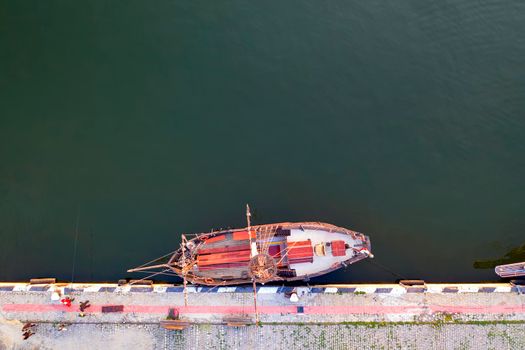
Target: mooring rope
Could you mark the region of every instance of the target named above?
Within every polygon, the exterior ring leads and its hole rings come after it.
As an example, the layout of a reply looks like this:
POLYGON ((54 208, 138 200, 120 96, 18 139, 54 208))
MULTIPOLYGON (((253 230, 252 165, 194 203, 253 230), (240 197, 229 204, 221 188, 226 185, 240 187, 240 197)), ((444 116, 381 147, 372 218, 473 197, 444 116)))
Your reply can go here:
POLYGON ((387 272, 388 272, 394 276, 395 276, 401 279, 406 279, 405 277, 391 270, 383 265, 379 263, 374 260, 370 259, 368 259, 364 260, 369 262, 369 263, 373 264, 387 272))

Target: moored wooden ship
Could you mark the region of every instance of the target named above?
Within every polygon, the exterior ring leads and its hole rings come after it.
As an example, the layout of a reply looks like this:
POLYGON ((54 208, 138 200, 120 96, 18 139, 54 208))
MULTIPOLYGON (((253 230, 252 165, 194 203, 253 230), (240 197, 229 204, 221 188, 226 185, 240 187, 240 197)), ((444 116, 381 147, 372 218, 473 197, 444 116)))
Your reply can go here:
POLYGON ((288 222, 251 226, 249 207, 247 207, 248 227, 236 229, 212 231, 208 233, 197 234, 189 240, 183 235, 181 248, 167 256, 167 261, 141 266, 127 271, 133 272, 159 269, 163 271, 170 271, 194 284, 214 286, 221 285, 233 285, 251 283, 264 283, 274 281, 288 281, 305 280, 328 273, 368 257, 373 257, 369 237, 361 233, 322 222, 288 222))

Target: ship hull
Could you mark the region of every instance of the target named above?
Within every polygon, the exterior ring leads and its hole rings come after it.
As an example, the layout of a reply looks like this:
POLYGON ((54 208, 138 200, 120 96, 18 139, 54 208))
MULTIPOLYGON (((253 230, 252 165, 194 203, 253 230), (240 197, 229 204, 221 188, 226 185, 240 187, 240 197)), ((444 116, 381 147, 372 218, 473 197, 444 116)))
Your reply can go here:
POLYGON ((281 223, 253 226, 246 228, 216 231, 197 235, 185 243, 174 255, 170 267, 172 271, 194 284, 214 286, 225 285, 236 285, 250 283, 255 279, 259 283, 306 280, 326 274, 372 256, 369 237, 361 233, 321 222, 299 222, 297 223, 281 223), (259 275, 255 275, 250 265, 258 251, 270 261, 269 274, 262 280, 258 280, 259 275))

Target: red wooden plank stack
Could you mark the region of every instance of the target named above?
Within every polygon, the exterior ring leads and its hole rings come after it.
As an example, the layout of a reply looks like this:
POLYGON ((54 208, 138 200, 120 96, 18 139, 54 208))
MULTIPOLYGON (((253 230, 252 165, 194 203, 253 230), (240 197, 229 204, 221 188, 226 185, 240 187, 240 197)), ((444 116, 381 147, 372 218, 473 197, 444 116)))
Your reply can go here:
POLYGON ((250 250, 250 248, 249 243, 245 245, 225 246, 221 247, 211 248, 202 248, 198 250, 198 254, 202 255, 206 254, 223 253, 237 251, 250 250))
POLYGON ((248 266, 248 262, 235 262, 237 263, 232 263, 216 264, 205 266, 199 266, 199 270, 202 271, 218 269, 231 268, 247 267, 248 266))
POLYGON ((198 255, 197 260, 197 264, 199 267, 202 266, 214 265, 218 264, 231 263, 246 261, 246 262, 250 260, 250 250, 245 250, 243 251, 238 251, 222 253, 208 254, 202 255, 198 255))
MULTIPOLYGON (((236 268, 244 266, 247 266, 250 259, 250 245, 246 244, 227 246, 213 247, 206 247, 210 242, 209 238, 201 249, 198 250, 197 263, 199 270, 208 270, 228 268, 236 268)), ((218 237, 226 238, 224 235, 218 237)), ((247 238, 248 232, 245 232, 247 238)), ((216 240, 217 237, 211 238, 216 240)))
POLYGON ((313 262, 313 250, 310 239, 305 241, 288 242, 288 259, 290 264, 305 263, 309 262, 309 263, 313 262))
MULTIPOLYGON (((235 231, 237 232, 233 232, 233 240, 249 240, 250 238, 248 231, 235 231)), ((256 238, 255 232, 251 230, 250 235, 251 233, 251 238, 254 239, 256 238)))
POLYGON ((336 240, 331 242, 332 255, 335 256, 344 256, 346 255, 346 251, 345 242, 342 240, 336 240))
POLYGON ((213 243, 221 241, 225 239, 227 237, 223 234, 221 235, 220 235, 206 239, 206 243, 213 243))

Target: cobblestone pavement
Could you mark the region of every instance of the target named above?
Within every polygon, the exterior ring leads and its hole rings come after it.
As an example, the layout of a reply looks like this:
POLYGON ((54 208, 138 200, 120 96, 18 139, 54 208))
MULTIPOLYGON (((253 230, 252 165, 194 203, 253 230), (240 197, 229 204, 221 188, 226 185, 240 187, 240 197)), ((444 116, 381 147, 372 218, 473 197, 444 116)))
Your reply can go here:
POLYGON ((496 350, 525 349, 525 324, 459 324, 425 325, 405 324, 365 325, 269 325, 236 328, 214 325, 197 325, 183 331, 167 331, 156 325, 94 324, 80 324, 70 325, 66 331, 59 331, 51 324, 37 324, 36 334, 26 341, 22 340, 19 324, 4 324, 0 324, 0 349, 170 349, 217 349, 260 350, 285 349, 290 350, 323 349, 420 349, 424 350, 439 349, 492 349, 496 350))

